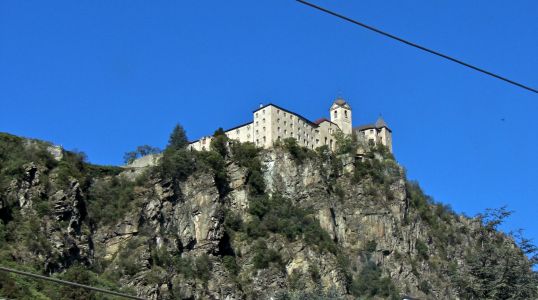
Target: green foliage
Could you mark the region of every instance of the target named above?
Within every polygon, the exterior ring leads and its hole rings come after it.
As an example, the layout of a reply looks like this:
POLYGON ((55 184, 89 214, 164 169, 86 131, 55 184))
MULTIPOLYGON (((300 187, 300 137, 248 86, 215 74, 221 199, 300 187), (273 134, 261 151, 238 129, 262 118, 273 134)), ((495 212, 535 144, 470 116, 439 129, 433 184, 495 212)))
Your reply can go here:
POLYGON ((210 258, 207 254, 204 254, 195 258, 189 257, 182 257, 178 256, 173 260, 173 264, 177 272, 184 275, 187 278, 192 279, 196 278, 201 280, 206 283, 210 278, 212 267, 212 262, 210 258))
POLYGON ((354 296, 359 296, 368 298, 377 296, 378 297, 382 297, 386 299, 399 299, 399 292, 392 282, 390 278, 382 276, 382 271, 374 262, 367 261, 357 277, 351 284, 350 291, 354 296))
POLYGON ((259 269, 265 269, 269 267, 271 263, 273 263, 282 269, 283 265, 282 259, 279 253, 273 249, 269 249, 266 244, 264 240, 259 240, 253 245, 254 256, 252 261, 254 268, 259 269))
POLYGON ((538 250, 529 240, 522 237, 520 233, 512 233, 504 234, 496 230, 511 213, 504 208, 492 210, 488 210, 485 214, 481 214, 477 218, 480 222, 480 226, 471 233, 474 238, 470 249, 468 249, 463 268, 459 269, 453 279, 459 288, 459 297, 467 299, 535 299, 538 295, 538 279, 532 269, 536 261, 536 254, 538 250))
POLYGON ((377 242, 375 240, 371 240, 366 243, 365 251, 368 253, 372 253, 376 251, 377 247, 377 242))
POLYGON ((241 143, 233 141, 229 143, 230 145, 233 161, 237 163, 238 165, 247 169, 247 185, 249 186, 251 194, 258 195, 263 194, 265 190, 265 184, 262 171, 262 164, 258 156, 260 149, 253 144, 249 142, 245 143, 241 143))
POLYGON ((31 162, 45 166, 47 169, 51 169, 55 167, 57 163, 48 152, 47 149, 48 144, 41 142, 28 140, 4 133, 0 133, 0 192, 5 190, 6 185, 10 183, 12 179, 20 180, 24 173, 24 165, 31 162))
POLYGON ((131 163, 138 158, 152 154, 156 154, 161 152, 160 148, 150 146, 148 145, 142 145, 137 147, 135 151, 126 152, 124 155, 124 163, 129 164, 131 163))
MULTIPOLYGON (((95 273, 89 270, 86 266, 74 265, 69 268, 59 276, 61 279, 82 284, 114 291, 120 291, 118 286, 101 278, 95 273)), ((75 287, 64 285, 58 285, 58 295, 53 298, 62 300, 79 299, 109 299, 111 298, 97 292, 75 287)))
POLYGON ((71 179, 76 179, 83 183, 85 177, 85 170, 87 157, 83 152, 77 151, 71 151, 69 152, 65 152, 61 160, 58 165, 57 170, 57 181, 61 188, 66 188, 70 186, 71 179))
POLYGON ((428 246, 424 242, 419 239, 417 239, 416 244, 416 249, 420 258, 424 260, 428 260, 429 259, 429 255, 428 246))
POLYGON ((163 156, 158 167, 161 175, 165 178, 169 178, 180 181, 185 181, 196 169, 195 153, 184 149, 177 150, 173 148, 168 148, 163 152, 163 156))
POLYGON ((184 129, 180 124, 176 124, 170 136, 168 146, 167 144, 166 150, 172 150, 176 151, 185 149, 189 144, 188 140, 187 135, 184 129))
POLYGON ((135 183, 127 180, 121 177, 114 177, 107 179, 97 180, 92 184, 87 193, 87 207, 89 214, 91 220, 98 224, 108 225, 119 221, 129 210, 133 208, 135 183))
POLYGON ((314 218, 310 212, 297 206, 292 204, 290 200, 278 195, 274 195, 271 197, 265 196, 251 197, 249 208, 249 213, 254 216, 251 221, 244 226, 247 234, 253 238, 266 237, 269 232, 283 235, 291 241, 302 239, 309 245, 316 248, 321 252, 328 251, 336 254, 336 246, 326 231, 322 229, 318 221, 314 218))
POLYGON ((282 140, 283 141, 275 146, 280 146, 282 147, 290 153, 292 157, 296 162, 300 164, 304 162, 307 158, 311 158, 314 157, 314 152, 311 150, 305 147, 301 147, 298 143, 296 139, 289 137, 291 138, 286 138, 282 140))
POLYGON ((228 184, 228 178, 226 170, 226 163, 224 157, 212 150, 210 151, 206 151, 196 152, 197 157, 201 164, 213 170, 215 182, 220 195, 224 195, 229 189, 228 184))
POLYGON ((228 142, 228 138, 222 128, 220 128, 215 131, 213 135, 213 139, 211 140, 210 149, 213 151, 217 152, 220 156, 225 157, 227 156, 228 152, 227 148, 228 142))
POLYGON ((226 269, 229 270, 232 275, 237 275, 239 271, 239 266, 238 266, 234 256, 232 256, 226 255, 228 256, 224 256, 222 259, 223 264, 226 269))
POLYGON ((354 155, 356 154, 358 145, 357 138, 355 134, 348 135, 339 130, 338 130, 332 135, 335 139, 335 143, 336 153, 339 154, 347 154, 355 156, 354 155))

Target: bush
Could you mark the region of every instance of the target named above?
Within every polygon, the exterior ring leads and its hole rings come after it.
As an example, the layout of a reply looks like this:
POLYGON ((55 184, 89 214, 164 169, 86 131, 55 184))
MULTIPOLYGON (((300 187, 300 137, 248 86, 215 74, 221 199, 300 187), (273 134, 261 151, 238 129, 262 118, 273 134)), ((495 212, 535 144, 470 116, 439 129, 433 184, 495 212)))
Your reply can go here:
POLYGON ((224 158, 215 151, 202 151, 200 152, 196 152, 198 158, 203 166, 210 168, 214 173, 214 178, 218 191, 221 196, 225 195, 229 189, 228 182, 228 178, 226 170, 226 164, 224 158))
POLYGON ((99 224, 103 224, 105 225, 117 222, 132 208, 132 204, 134 200, 134 193, 135 183, 129 181, 120 177, 113 177, 110 179, 104 179, 96 181, 89 189, 87 195, 87 208, 89 213, 90 219, 99 224))
POLYGON ((159 167, 161 175, 165 178, 169 178, 180 181, 184 181, 189 176, 196 170, 195 157, 193 152, 184 149, 176 150, 170 148, 165 150, 161 159, 159 167))
POLYGON ((429 256, 428 250, 428 246, 423 242, 422 241, 417 239, 416 243, 416 247, 419 257, 424 260, 428 260, 429 256))
POLYGON ((215 131, 213 135, 213 139, 211 140, 210 149, 213 151, 217 152, 220 156, 225 157, 227 156, 228 152, 227 148, 228 142, 228 138, 222 128, 219 128, 219 129, 215 131))
POLYGON ((286 138, 282 140, 282 143, 276 145, 282 147, 288 151, 296 162, 300 164, 304 162, 307 158, 312 157, 313 157, 314 153, 312 151, 305 147, 301 147, 297 142, 298 141, 294 138, 286 138))
POLYGON ((267 245, 264 241, 258 240, 254 246, 254 254, 253 261, 254 268, 259 269, 263 269, 268 268, 271 263, 275 263, 278 267, 283 267, 282 259, 279 253, 273 249, 268 249, 267 245))
POLYGON ((278 195, 273 195, 272 197, 264 196, 252 197, 249 204, 249 211, 254 217, 250 222, 246 224, 246 232, 250 237, 255 238, 267 236, 269 232, 282 235, 286 237, 291 241, 303 238, 307 244, 316 248, 321 252, 328 251, 332 253, 336 253, 336 246, 326 231, 322 229, 318 221, 306 210, 293 205, 290 200, 278 195))
POLYGON ((262 172, 262 164, 258 156, 260 149, 253 144, 249 142, 245 143, 240 143, 235 141, 231 141, 230 145, 232 156, 232 158, 238 165, 247 169, 247 185, 249 186, 251 194, 258 195, 263 194, 265 190, 265 184, 262 172))
POLYGON ((228 270, 229 270, 232 275, 237 275, 239 271, 239 267, 237 264, 234 256, 230 256, 226 255, 228 256, 224 256, 222 260, 223 262, 224 267, 228 270))
POLYGON ((385 298, 386 299, 399 299, 399 294, 391 279, 386 277, 382 277, 382 271, 375 263, 368 261, 363 267, 358 277, 351 283, 350 292, 355 296, 361 296, 372 297, 376 296, 385 298))

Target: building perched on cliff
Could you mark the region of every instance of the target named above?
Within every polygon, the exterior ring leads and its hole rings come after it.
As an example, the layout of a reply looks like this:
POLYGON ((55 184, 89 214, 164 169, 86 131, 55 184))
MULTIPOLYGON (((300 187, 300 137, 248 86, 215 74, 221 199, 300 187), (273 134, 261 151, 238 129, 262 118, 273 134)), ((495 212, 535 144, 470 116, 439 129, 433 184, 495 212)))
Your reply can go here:
MULTIPOLYGON (((272 147, 276 141, 287 138, 295 138, 299 145, 313 149, 325 145, 334 151, 335 143, 334 133, 340 131, 348 135, 355 134, 358 138, 370 143, 386 145, 392 153, 392 132, 381 116, 375 124, 364 125, 353 128, 352 123, 352 110, 349 104, 341 97, 334 101, 329 110, 330 120, 326 118, 321 118, 315 121, 311 121, 300 115, 273 104, 262 105, 253 112, 253 121, 224 131, 229 138, 243 142, 251 142, 261 147, 267 148, 272 147)), ((189 149, 200 150, 209 149, 212 136, 205 136, 189 145, 189 149)))

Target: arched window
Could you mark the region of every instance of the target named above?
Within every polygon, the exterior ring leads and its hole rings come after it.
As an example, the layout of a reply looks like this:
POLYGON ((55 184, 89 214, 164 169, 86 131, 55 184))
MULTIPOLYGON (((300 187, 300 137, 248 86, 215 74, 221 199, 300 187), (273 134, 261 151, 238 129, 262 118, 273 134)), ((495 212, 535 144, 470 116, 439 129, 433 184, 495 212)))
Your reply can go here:
POLYGON ((337 112, 335 109, 334 114, 334 118, 337 118, 337 112))
POLYGON ((347 110, 344 111, 345 118, 348 118, 347 110))

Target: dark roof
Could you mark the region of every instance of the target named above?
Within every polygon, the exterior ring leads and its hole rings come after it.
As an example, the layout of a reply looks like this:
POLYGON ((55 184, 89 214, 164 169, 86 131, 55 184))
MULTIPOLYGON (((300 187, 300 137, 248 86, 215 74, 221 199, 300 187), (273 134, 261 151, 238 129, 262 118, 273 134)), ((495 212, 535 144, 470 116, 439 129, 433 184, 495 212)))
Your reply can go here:
POLYGON ((388 126, 382 117, 380 116, 376 122, 375 126, 378 128, 380 128, 384 127, 388 129, 389 128, 388 126))
POLYGON ((353 128, 353 131, 362 131, 370 129, 377 129, 386 128, 389 132, 393 132, 381 118, 381 123, 379 119, 375 124, 369 124, 358 126, 353 128))
POLYGON ((375 124, 368 124, 359 126, 353 128, 354 131, 360 131, 368 129, 376 129, 376 128, 375 124))
POLYGON ((272 103, 267 103, 269 104, 264 105, 253 111, 253 113, 254 113, 260 110, 269 106, 272 106, 277 108, 281 110, 294 115, 306 122, 312 126, 316 127, 318 126, 317 124, 298 114, 290 111, 272 103))
MULTIPOLYGON (((254 122, 246 122, 248 123, 244 123, 240 125, 230 128, 226 130, 223 131, 226 132, 231 131, 240 127, 246 126, 247 125, 252 123, 254 122)), ((188 142, 191 143, 189 144, 194 143, 200 140, 201 138, 199 139, 192 141, 188 142)), ((209 137, 207 136, 203 136, 202 138, 205 137, 209 137)))
POLYGON ((245 123, 244 123, 240 125, 236 126, 226 130, 223 130, 226 132, 231 131, 238 128, 248 125, 254 122, 251 122, 253 121, 245 123))
POLYGON ((334 101, 333 105, 334 104, 338 104, 336 105, 343 107, 347 106, 350 110, 351 108, 351 107, 343 98, 339 97, 334 101))
POLYGON ((316 120, 312 123, 314 123, 318 125, 325 121, 329 122, 331 121, 326 118, 320 118, 316 120))

